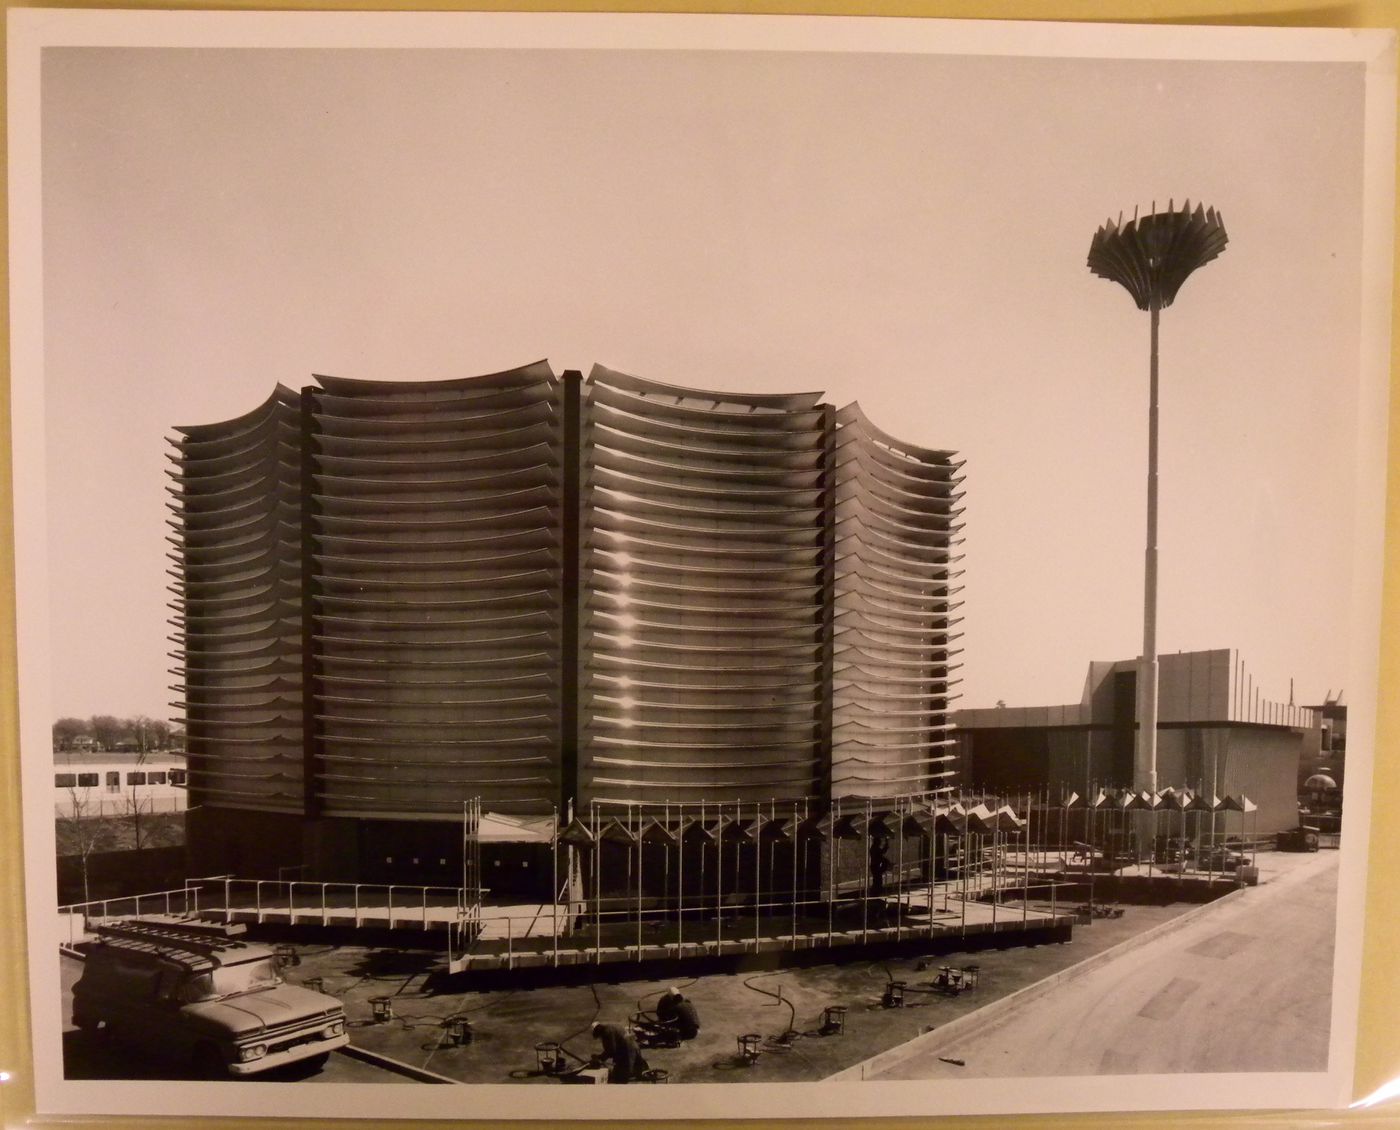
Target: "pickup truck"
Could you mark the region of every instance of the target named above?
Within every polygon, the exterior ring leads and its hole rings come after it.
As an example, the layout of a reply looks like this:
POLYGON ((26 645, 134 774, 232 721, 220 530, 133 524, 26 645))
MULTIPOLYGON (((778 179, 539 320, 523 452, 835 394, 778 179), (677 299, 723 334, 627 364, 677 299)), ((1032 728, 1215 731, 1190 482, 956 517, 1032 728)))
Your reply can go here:
POLYGON ((172 918, 153 917, 110 922, 97 927, 97 940, 84 953, 84 970, 73 990, 72 1021, 80 1031, 105 1034, 123 1043, 193 1069, 202 1077, 248 1076, 304 1059, 323 1064, 331 1051, 348 1043, 344 1008, 337 998, 285 982, 273 948, 240 939, 243 928, 172 918))

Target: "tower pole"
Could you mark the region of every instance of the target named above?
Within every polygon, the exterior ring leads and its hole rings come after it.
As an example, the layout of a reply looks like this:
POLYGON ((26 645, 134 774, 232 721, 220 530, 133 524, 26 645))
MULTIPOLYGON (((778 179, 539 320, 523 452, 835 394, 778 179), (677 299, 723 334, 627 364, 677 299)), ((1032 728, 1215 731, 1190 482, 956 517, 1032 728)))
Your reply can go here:
POLYGON ((1144 571, 1144 612, 1143 649, 1138 680, 1139 722, 1134 787, 1156 793, 1157 784, 1158 661, 1157 652, 1158 552, 1159 384, 1159 338, 1160 302, 1154 295, 1150 305, 1150 341, 1146 541, 1144 571))
MULTIPOLYGON (((1146 542, 1144 568, 1144 638, 1136 698, 1138 732, 1134 753, 1133 789, 1157 794, 1158 657, 1157 652, 1159 359, 1159 327, 1161 310, 1173 302, 1182 284, 1195 270, 1220 256, 1229 241, 1219 212, 1186 202, 1179 210, 1170 200, 1166 211, 1158 213, 1155 202, 1149 215, 1135 215, 1128 222, 1109 220, 1094 233, 1087 264, 1092 273, 1125 287, 1138 309, 1150 313, 1149 415, 1146 542)), ((1155 818, 1148 811, 1135 821, 1137 832, 1155 836, 1155 818)))

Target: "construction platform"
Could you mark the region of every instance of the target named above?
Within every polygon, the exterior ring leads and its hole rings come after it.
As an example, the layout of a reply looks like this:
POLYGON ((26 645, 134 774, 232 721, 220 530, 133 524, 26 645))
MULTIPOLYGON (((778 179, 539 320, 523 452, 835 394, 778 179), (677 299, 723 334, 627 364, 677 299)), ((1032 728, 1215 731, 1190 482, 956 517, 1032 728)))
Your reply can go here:
POLYGON ((951 900, 931 916, 916 910, 894 921, 888 914, 875 921, 859 922, 860 910, 850 902, 842 905, 829 923, 825 916, 799 915, 794 930, 789 917, 780 924, 775 920, 678 923, 673 921, 586 923, 565 934, 553 935, 545 921, 542 935, 500 936, 487 930, 468 951, 450 956, 449 969, 452 973, 611 964, 685 961, 709 958, 835 950, 917 942, 935 945, 958 942, 978 945, 996 935, 1062 931, 1066 936, 1080 918, 1069 906, 1053 912, 1023 903, 951 900))

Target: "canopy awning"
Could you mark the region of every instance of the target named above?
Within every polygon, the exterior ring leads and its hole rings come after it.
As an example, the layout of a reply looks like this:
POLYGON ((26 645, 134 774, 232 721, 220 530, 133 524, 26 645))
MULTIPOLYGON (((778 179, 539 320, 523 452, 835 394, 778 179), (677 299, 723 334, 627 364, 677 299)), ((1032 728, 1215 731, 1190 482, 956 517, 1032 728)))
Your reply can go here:
POLYGON ((551 843, 555 832, 555 821, 553 816, 535 817, 524 817, 484 811, 481 815, 476 837, 482 843, 551 843))
POLYGON ((1162 806, 1182 811, 1189 809, 1192 801, 1192 795, 1188 789, 1176 789, 1169 787, 1161 791, 1160 800, 1162 806))

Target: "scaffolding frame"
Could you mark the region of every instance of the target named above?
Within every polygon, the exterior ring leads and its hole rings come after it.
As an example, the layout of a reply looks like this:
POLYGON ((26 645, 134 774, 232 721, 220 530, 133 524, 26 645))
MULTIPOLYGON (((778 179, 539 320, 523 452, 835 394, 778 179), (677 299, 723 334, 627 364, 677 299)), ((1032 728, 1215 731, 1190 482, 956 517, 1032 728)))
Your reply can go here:
POLYGON ((499 960, 508 969, 531 952, 530 963, 554 965, 829 947, 878 940, 908 941, 973 930, 1027 929, 1059 923, 1052 886, 1049 913, 1031 910, 1032 864, 1029 793, 1008 804, 1003 798, 944 789, 889 798, 856 797, 676 802, 657 805, 597 799, 571 811, 562 826, 556 809, 551 844, 555 897, 521 930, 507 922, 504 954, 482 955, 469 952, 493 917, 477 906, 470 929, 460 930, 449 958, 457 968, 499 960), (875 880, 876 857, 893 848, 892 881, 875 880), (561 916, 559 873, 585 880, 569 882, 568 904, 561 916), (1002 897, 1010 891, 1022 905, 1019 915, 1008 914, 1002 897), (849 844, 860 843, 859 863, 851 866, 849 844))

